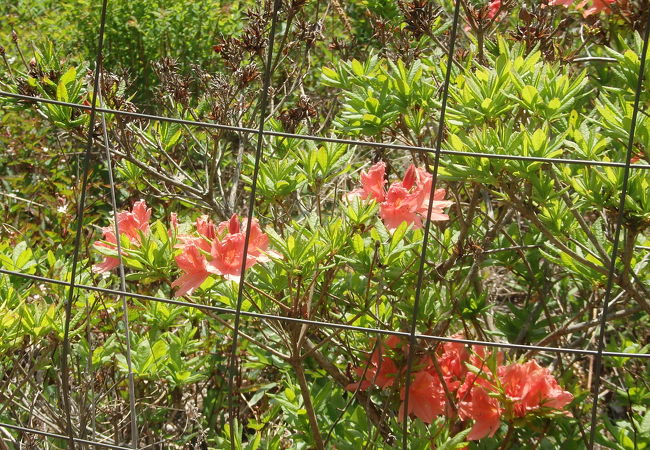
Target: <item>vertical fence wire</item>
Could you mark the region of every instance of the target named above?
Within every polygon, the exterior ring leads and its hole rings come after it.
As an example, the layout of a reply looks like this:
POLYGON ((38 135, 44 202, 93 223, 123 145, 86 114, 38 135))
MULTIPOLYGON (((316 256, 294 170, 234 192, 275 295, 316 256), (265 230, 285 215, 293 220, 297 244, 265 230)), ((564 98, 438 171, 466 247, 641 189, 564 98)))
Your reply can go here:
POLYGON ((614 279, 616 271, 616 262, 618 255, 620 236, 622 228, 625 209, 625 200, 627 196, 628 184, 630 172, 631 160, 633 154, 634 140, 643 84, 644 73, 650 38, 650 12, 646 12, 647 20, 645 25, 644 40, 636 88, 627 146, 625 166, 624 170, 617 216, 612 250, 605 293, 603 298, 602 309, 600 317, 597 353, 595 357, 593 398, 590 424, 589 447, 593 449, 595 443, 596 425, 598 414, 598 401, 601 387, 602 365, 602 360, 607 322, 608 307, 612 292, 614 279))
POLYGON ((403 450, 408 449, 408 410, 411 382, 411 377, 416 339, 417 320, 419 313, 419 307, 424 277, 424 271, 426 263, 426 256, 431 224, 432 211, 439 167, 446 109, 447 105, 456 40, 457 31, 460 13, 460 6, 461 0, 455 0, 455 6, 448 50, 445 78, 442 93, 442 100, 436 140, 434 163, 432 174, 432 179, 424 231, 423 241, 419 264, 410 330, 407 360, 403 412, 403 450))
POLYGON ((82 179, 80 196, 77 207, 77 221, 75 229, 75 235, 73 255, 70 276, 70 284, 65 305, 65 314, 64 335, 61 362, 62 393, 66 420, 66 434, 68 435, 70 448, 74 450, 75 446, 71 406, 68 361, 68 357, 70 350, 70 330, 72 310, 72 305, 74 298, 76 275, 82 236, 85 204, 88 185, 90 156, 93 146, 93 139, 99 84, 100 71, 103 52, 104 36, 107 8, 107 0, 102 0, 99 32, 98 39, 98 48, 95 60, 95 68, 93 76, 93 90, 86 146, 83 158, 82 169, 82 179))
POLYGON ((241 320, 241 310, 243 299, 246 264, 251 233, 260 164, 263 153, 264 137, 264 125, 267 112, 269 90, 271 85, 274 41, 279 11, 282 0, 269 0, 272 4, 271 23, 266 50, 266 63, 264 69, 263 84, 259 99, 260 109, 260 118, 258 130, 253 174, 251 180, 251 189, 248 201, 248 209, 244 243, 234 322, 232 342, 228 374, 230 440, 232 449, 235 449, 236 416, 235 411, 237 403, 235 399, 236 395, 235 382, 238 371, 237 354, 239 331, 241 320))
MULTIPOLYGON (((117 206, 115 184, 114 180, 110 141, 108 137, 105 113, 100 113, 106 160, 110 189, 111 204, 114 223, 114 227, 117 255, 119 263, 118 269, 120 281, 120 288, 124 293, 126 290, 126 285, 125 272, 123 263, 117 206)), ((123 319, 126 355, 128 375, 129 404, 131 428, 131 441, 133 448, 137 448, 139 437, 137 422, 134 374, 132 367, 131 342, 130 335, 130 327, 128 315, 128 305, 125 294, 120 296, 123 312, 123 319)), ((103 100, 100 92, 99 98, 100 104, 103 100)))

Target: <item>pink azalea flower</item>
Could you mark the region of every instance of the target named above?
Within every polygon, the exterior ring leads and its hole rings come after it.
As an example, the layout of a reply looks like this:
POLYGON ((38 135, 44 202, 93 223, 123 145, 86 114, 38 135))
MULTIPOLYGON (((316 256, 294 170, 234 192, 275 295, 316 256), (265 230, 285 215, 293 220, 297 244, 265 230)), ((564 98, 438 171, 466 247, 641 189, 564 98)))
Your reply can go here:
POLYGON ((398 369, 396 364, 390 357, 385 355, 384 345, 391 349, 396 349, 401 343, 401 339, 394 335, 386 340, 385 344, 379 343, 371 356, 367 369, 365 366, 357 367, 353 369, 357 376, 365 378, 358 382, 352 383, 346 386, 346 390, 354 391, 355 389, 365 390, 374 385, 380 388, 387 388, 393 385, 395 379, 398 374, 398 369))
MULTIPOLYGON (((131 211, 122 211, 117 213, 117 225, 120 235, 126 235, 130 242, 135 245, 139 245, 142 236, 149 234, 150 230, 149 222, 151 215, 151 209, 147 207, 144 200, 135 202, 131 211)), ((117 244, 114 225, 102 228, 104 242, 98 240, 93 244, 97 247, 101 247, 115 249, 117 244)), ((119 265, 119 258, 111 257, 105 257, 102 262, 93 266, 93 271, 99 273, 105 272, 111 270, 119 265)))
MULTIPOLYGON (((488 360, 494 353, 490 350, 488 350, 485 346, 479 345, 472 345, 472 353, 469 359, 469 364, 480 369, 484 371, 488 370, 488 365, 487 367, 488 360)), ((503 361, 503 352, 497 350, 496 355, 496 362, 497 366, 502 365, 503 361)))
MULTIPOLYGON (((456 342, 446 342, 442 344, 443 350, 442 355, 437 359, 442 372, 446 380, 450 380, 453 378, 460 379, 467 373, 467 369, 465 365, 469 358, 469 354, 464 344, 456 342)), ((462 338, 462 335, 454 335, 453 338, 462 338)))
MULTIPOLYGON (((405 394, 404 380, 399 378, 405 373, 404 358, 396 354, 397 349, 408 352, 408 347, 402 338, 393 335, 373 351, 364 374, 363 366, 352 369, 362 379, 347 386, 347 390, 364 390, 374 385, 382 389, 401 387, 400 396, 402 401, 398 414, 398 420, 403 421, 407 413, 430 425, 439 415, 473 421, 467 440, 478 440, 488 436, 492 438, 499 429, 503 417, 510 421, 534 411, 544 414, 550 410, 560 410, 574 398, 571 394, 561 388, 548 369, 540 367, 534 360, 521 364, 502 365, 502 352, 494 353, 484 346, 473 345, 471 351, 462 343, 450 342, 440 345, 437 352, 429 352, 415 365, 413 380, 409 387, 409 403, 407 412, 404 404, 405 394), (494 358, 497 366, 494 371, 487 363, 489 358, 494 358), (383 353, 384 345, 394 351, 388 355, 383 353)), ((462 338, 463 334, 455 334, 453 338, 462 338)), ((405 176, 406 185, 411 181, 405 176)))
POLYGON ((491 0, 488 5, 488 18, 492 19, 497 15, 501 8, 501 0, 491 0))
MULTIPOLYGON (((220 275, 226 279, 239 282, 244 258, 244 247, 246 235, 246 220, 241 224, 236 214, 230 220, 222 222, 217 226, 206 216, 199 217, 196 222, 197 236, 186 235, 178 237, 182 244, 177 245, 184 250, 176 259, 179 267, 184 273, 173 285, 182 287, 176 292, 177 296, 188 294, 201 285, 210 274, 220 275)), ((246 270, 258 262, 264 263, 270 261, 270 256, 280 257, 279 254, 268 249, 268 236, 262 232, 257 220, 253 218, 246 257, 246 270)))
MULTIPOLYGON (((240 279, 244 253, 245 237, 244 233, 228 234, 222 241, 213 241, 211 254, 212 258, 208 265, 210 272, 221 275, 228 280, 239 281, 240 279)), ((256 263, 256 258, 248 251, 246 258, 246 270, 256 263)), ((249 249, 251 246, 249 242, 249 249)))
MULTIPOLYGON (((438 416, 442 415, 446 410, 446 399, 444 389, 438 377, 433 375, 426 370, 423 370, 416 373, 409 389, 408 415, 412 414, 423 421, 425 423, 430 424, 438 416)), ((404 406, 404 402, 402 402, 398 415, 399 421, 404 420, 405 415, 404 406)), ((405 400, 405 389, 401 389, 401 399, 405 400)))
MULTIPOLYGON (((103 227, 102 229, 104 242, 100 241, 96 241, 94 244, 95 247, 102 247, 112 249, 114 250, 116 246, 116 240, 114 231, 114 227, 110 226, 108 227, 103 227)), ((101 273, 109 271, 119 266, 119 259, 114 257, 105 256, 102 262, 94 265, 92 270, 97 273, 101 273)))
MULTIPOLYGON (((346 201, 356 198, 363 200, 371 199, 380 203, 380 216, 388 229, 395 230, 401 223, 405 222, 417 229, 422 227, 422 218, 426 218, 428 210, 432 181, 432 175, 422 168, 417 168, 413 165, 409 166, 402 181, 395 182, 390 185, 386 192, 384 188, 385 163, 379 162, 373 166, 366 172, 361 172, 361 179, 362 187, 352 191, 345 196, 346 201)), ((437 189, 434 193, 432 208, 431 221, 442 221, 449 220, 448 215, 444 214, 443 208, 451 206, 453 202, 443 200, 447 192, 443 189, 437 189)))
POLYGON ((397 367, 392 359, 377 352, 373 352, 370 363, 367 369, 363 367, 354 368, 354 371, 358 377, 364 376, 364 379, 358 382, 352 383, 346 386, 346 390, 354 391, 358 388, 361 390, 365 390, 374 385, 382 389, 392 386, 398 371, 397 367))
MULTIPOLYGON (((227 228, 228 234, 221 240, 213 241, 211 252, 212 258, 208 265, 209 269, 216 274, 221 275, 230 280, 239 281, 241 273, 245 240, 246 220, 241 225, 236 215, 233 215, 229 221, 219 224, 217 231, 220 236, 227 228)), ((281 255, 268 250, 268 236, 262 232, 257 220, 252 221, 246 259, 246 270, 258 262, 266 262, 270 261, 269 255, 276 257, 281 255)))
POLYGON ((184 273, 183 275, 172 283, 172 287, 179 287, 174 296, 189 295, 205 281, 210 274, 207 268, 206 258, 202 254, 199 248, 195 245, 189 244, 184 247, 182 253, 175 258, 177 265, 184 273))
MULTIPOLYGON (((601 12, 607 13, 611 13, 610 5, 616 2, 616 0, 583 0, 576 5, 576 7, 581 9, 585 7, 589 3, 591 3, 589 7, 583 11, 583 16, 588 17, 589 15, 598 14, 601 12)), ((551 6, 563 6, 568 7, 575 2, 573 0, 550 0, 548 4, 551 6)))
MULTIPOLYGON (((419 206, 417 212, 425 218, 427 213, 432 182, 432 175, 427 172, 423 169, 418 168, 416 173, 417 173, 418 186, 422 186, 418 193, 418 202, 419 206)), ((449 220, 449 216, 445 214, 442 208, 444 208, 454 205, 453 201, 444 200, 446 193, 446 189, 436 189, 434 193, 432 205, 431 220, 436 221, 444 221, 449 220)))
POLYGON ((351 200, 355 197, 365 200, 371 198, 378 202, 383 202, 386 194, 384 189, 385 181, 385 168, 386 166, 384 162, 378 162, 367 171, 362 171, 360 176, 362 188, 354 190, 346 195, 347 200, 351 200))
POLYGON ((498 368, 498 375, 504 388, 506 396, 513 402, 513 409, 515 417, 522 417, 532 411, 542 408, 561 409, 573 400, 573 395, 561 388, 548 369, 540 366, 534 359, 523 364, 512 364, 498 368))
POLYGON ((215 226, 211 219, 207 215, 203 215, 198 217, 196 221, 196 228, 198 233, 207 240, 211 240, 215 239, 217 234, 215 226))
MULTIPOLYGON (((593 14, 599 14, 601 11, 607 14, 611 13, 610 5, 614 3, 617 0, 591 0, 592 5, 583 12, 583 16, 586 17, 593 14)), ((578 6, 583 7, 586 2, 584 1, 578 6)))
MULTIPOLYGON (((280 254, 274 251, 268 249, 269 240, 267 235, 263 233, 257 221, 253 219, 250 233, 248 253, 256 258, 256 262, 266 263, 270 261, 270 257, 281 258, 280 254)), ((245 230, 246 222, 242 226, 245 230)))
POLYGON ((499 428, 501 419, 502 411, 498 399, 488 395, 489 392, 493 390, 487 381, 474 374, 468 374, 463 385, 458 389, 457 396, 459 400, 458 407, 458 413, 460 418, 464 420, 470 419, 474 420, 474 424, 467 437, 468 440, 478 440, 488 436, 492 437, 499 428))
POLYGON ((151 214, 151 209, 146 207, 146 204, 144 200, 135 202, 131 211, 122 211, 117 214, 118 227, 120 234, 126 234, 131 242, 139 242, 142 235, 148 234, 150 230, 149 222, 151 214))
MULTIPOLYGON (((389 189, 385 200, 380 206, 380 214, 387 228, 395 230, 403 221, 418 229, 422 227, 422 221, 427 215, 432 184, 432 176, 424 169, 411 165, 405 173, 403 181, 392 183, 389 189)), ((444 221, 449 220, 449 216, 445 214, 442 208, 451 206, 454 202, 443 200, 446 194, 445 189, 437 189, 434 193, 432 205, 431 221, 444 221)))
POLYGON ((193 235, 181 235, 177 238, 182 242, 175 247, 179 248, 183 248, 187 245, 192 245, 209 254, 211 250, 211 243, 216 237, 216 228, 213 222, 206 215, 202 215, 196 219, 196 229, 199 236, 193 235))
POLYGON ((386 227, 390 230, 396 229, 403 221, 413 225, 417 229, 422 228, 422 222, 417 212, 418 210, 417 199, 405 188, 399 183, 393 183, 390 187, 385 202, 381 203, 380 208, 380 215, 386 227))

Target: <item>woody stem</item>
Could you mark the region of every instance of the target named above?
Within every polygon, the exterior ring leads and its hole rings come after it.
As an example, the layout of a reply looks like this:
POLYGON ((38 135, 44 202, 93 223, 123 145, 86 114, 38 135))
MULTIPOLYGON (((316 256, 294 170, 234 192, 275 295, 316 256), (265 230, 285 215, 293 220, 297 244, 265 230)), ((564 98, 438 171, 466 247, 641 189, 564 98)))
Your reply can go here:
POLYGON ((294 368, 303 399, 304 407, 307 413, 309 423, 314 441, 315 447, 318 450, 325 450, 324 442, 318 425, 316 416, 310 395, 309 388, 307 383, 303 366, 303 361, 298 357, 296 357, 290 362, 294 368))

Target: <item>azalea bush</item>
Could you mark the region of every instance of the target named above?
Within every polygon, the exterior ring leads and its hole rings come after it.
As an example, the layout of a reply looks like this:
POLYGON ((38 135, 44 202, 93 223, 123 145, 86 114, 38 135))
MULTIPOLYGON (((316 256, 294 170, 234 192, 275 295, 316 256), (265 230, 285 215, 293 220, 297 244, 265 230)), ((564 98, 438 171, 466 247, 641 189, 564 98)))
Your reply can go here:
MULTIPOLYGON (((24 0, 6 8, 1 39, 0 91, 78 105, 82 108, 0 95, 0 203, 0 432, 11 449, 35 442, 31 433, 1 426, 13 425, 101 441, 167 448, 418 448, 587 448, 590 437, 596 376, 600 381, 594 433, 598 447, 617 449, 644 448, 650 444, 650 396, 647 359, 650 304, 650 125, 647 81, 640 93, 635 135, 629 142, 639 71, 650 79, 650 64, 641 67, 647 5, 637 0, 462 1, 452 61, 447 59, 455 3, 448 1, 286 1, 270 2, 110 3, 105 61, 97 93, 92 89, 97 12, 83 1, 58 6, 24 0), (618 354, 604 356, 598 372, 599 321, 604 301, 608 303, 604 350, 618 354), (81 47, 68 36, 37 34, 28 22, 85 36, 81 47), (79 246, 75 235, 86 155, 89 162, 79 246), (90 150, 86 152, 92 101, 112 112, 96 115, 90 150), (632 146, 624 210, 618 210, 630 141, 632 146), (619 218, 621 231, 610 290, 607 286, 619 218), (77 264, 70 317, 65 308, 75 260, 77 264), (266 103, 260 95, 267 75, 270 85, 266 103), (68 320, 70 348, 63 343, 68 320)), ((47 438, 51 448, 67 448, 67 440, 47 438)))

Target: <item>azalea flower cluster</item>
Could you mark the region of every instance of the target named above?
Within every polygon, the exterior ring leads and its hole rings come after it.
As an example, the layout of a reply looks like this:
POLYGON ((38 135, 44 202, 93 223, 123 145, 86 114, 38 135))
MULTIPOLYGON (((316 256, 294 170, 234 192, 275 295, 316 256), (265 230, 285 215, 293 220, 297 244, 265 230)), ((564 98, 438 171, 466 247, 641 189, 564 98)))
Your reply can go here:
MULTIPOLYGON (((598 14, 601 12, 607 13, 611 13, 610 5, 614 4, 617 0, 581 0, 576 5, 577 8, 581 9, 588 5, 590 5, 583 12, 583 17, 588 17, 589 15, 598 14)), ((568 8, 571 5, 576 1, 574 0, 551 0, 547 3, 551 6, 564 6, 568 8)))
MULTIPOLYGON (((177 247, 182 249, 181 254, 175 257, 178 267, 185 273, 171 285, 179 288, 175 296, 189 295, 197 288, 212 274, 221 275, 226 279, 239 282, 244 258, 244 250, 246 238, 246 219, 242 224, 236 214, 229 219, 216 225, 205 215, 199 217, 196 221, 196 233, 188 235, 179 235, 177 239, 181 242, 177 247)), ((246 270, 259 262, 263 263, 270 261, 270 256, 281 257, 275 252, 268 250, 268 236, 263 233, 256 219, 252 220, 249 241, 246 251, 246 270)))
MULTIPOLYGON (((144 200, 141 200, 134 203, 131 211, 122 211, 117 214, 117 224, 120 235, 126 236, 130 243, 136 247, 140 246, 141 240, 144 236, 150 234, 150 227, 149 223, 152 209, 148 208, 144 200)), ((102 228, 103 236, 103 241, 95 241, 94 246, 116 250, 117 244, 114 225, 110 225, 102 228)), ((119 259, 115 257, 106 256, 103 261, 93 267, 93 271, 100 273, 109 271, 119 266, 119 259)), ((127 255, 126 249, 122 254, 127 255)))
MULTIPOLYGON (((246 220, 241 222, 235 213, 228 221, 221 222, 217 225, 205 215, 197 217, 193 231, 186 234, 179 233, 179 227, 176 214, 172 213, 170 235, 177 243, 174 247, 181 250, 174 258, 178 267, 183 273, 171 285, 177 288, 176 296, 189 295, 203 283, 212 274, 221 276, 225 279, 239 282, 241 275, 246 237, 246 220)), ((151 209, 141 200, 134 204, 131 211, 122 211, 117 214, 117 226, 122 239, 127 238, 131 248, 140 248, 144 238, 150 234, 151 209)), ((268 236, 263 233, 256 219, 252 220, 248 246, 246 250, 246 270, 257 263, 269 262, 271 256, 278 258, 282 256, 268 249, 268 236)), ((95 247, 116 251, 117 245, 114 225, 102 228, 103 240, 94 242, 95 247)), ((103 260, 92 268, 99 273, 110 271, 120 265, 117 257, 105 256, 103 260)), ((122 249, 123 256, 129 257, 129 249, 122 249)))
MULTIPOLYGON (((441 416, 474 421, 467 440, 477 440, 487 436, 493 436, 499 428, 502 421, 510 421, 532 415, 543 415, 559 411, 573 400, 573 395, 562 389, 549 370, 539 365, 535 360, 519 363, 503 364, 501 353, 492 354, 483 346, 473 345, 470 350, 460 342, 445 342, 434 355, 424 355, 413 367, 412 378, 409 388, 408 412, 404 412, 406 359, 409 347, 400 337, 392 336, 383 343, 378 343, 366 365, 353 369, 360 380, 347 386, 348 391, 365 390, 373 386, 383 389, 400 389, 401 404, 398 416, 402 421, 407 413, 429 424, 441 416)), ((460 334, 453 338, 463 338, 460 334)))
MULTIPOLYGON (((405 173, 402 181, 393 182, 386 191, 385 189, 386 179, 386 166, 384 162, 378 162, 367 171, 362 171, 360 178, 362 187, 349 192, 345 197, 346 201, 365 200, 373 200, 380 204, 379 214, 388 230, 394 230, 405 221, 416 229, 422 227, 422 218, 426 218, 432 184, 432 176, 424 169, 410 165, 405 173)), ((432 204, 431 221, 444 221, 449 220, 449 216, 445 214, 442 208, 451 206, 454 202, 444 200, 446 193, 445 189, 435 189, 432 204)))

